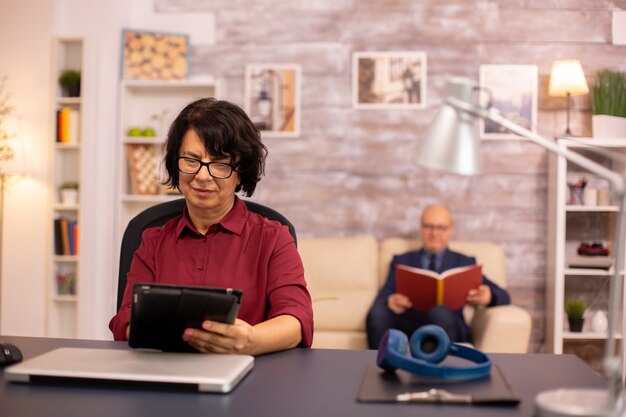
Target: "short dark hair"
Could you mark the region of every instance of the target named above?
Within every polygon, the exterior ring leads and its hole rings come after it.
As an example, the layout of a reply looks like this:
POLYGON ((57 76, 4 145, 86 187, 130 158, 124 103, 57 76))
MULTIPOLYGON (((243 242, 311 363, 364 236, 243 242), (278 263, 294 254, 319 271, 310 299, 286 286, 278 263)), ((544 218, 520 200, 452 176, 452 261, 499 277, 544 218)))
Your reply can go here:
POLYGON ((167 176, 165 183, 172 188, 179 188, 179 174, 177 160, 184 136, 190 129, 194 130, 201 139, 206 149, 212 157, 223 158, 230 156, 232 163, 236 163, 240 182, 236 188, 235 192, 243 191, 247 197, 252 196, 257 184, 264 174, 265 162, 268 152, 266 146, 262 143, 260 133, 246 114, 240 107, 230 102, 213 98, 202 98, 188 104, 176 118, 170 127, 165 145, 165 153, 164 160, 167 176))

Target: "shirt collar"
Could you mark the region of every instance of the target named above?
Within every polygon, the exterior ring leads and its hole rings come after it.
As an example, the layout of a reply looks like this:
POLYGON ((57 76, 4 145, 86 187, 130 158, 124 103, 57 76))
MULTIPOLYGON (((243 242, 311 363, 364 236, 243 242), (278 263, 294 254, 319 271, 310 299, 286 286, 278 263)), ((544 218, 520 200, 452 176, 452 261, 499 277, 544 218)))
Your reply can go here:
MULTIPOLYGON (((243 201, 238 196, 234 196, 235 201, 233 206, 223 219, 215 225, 240 236, 246 221, 248 212, 247 207, 243 201)), ((186 229, 194 233, 198 234, 189 216, 187 206, 185 205, 182 215, 176 227, 176 235, 178 239, 186 229)))

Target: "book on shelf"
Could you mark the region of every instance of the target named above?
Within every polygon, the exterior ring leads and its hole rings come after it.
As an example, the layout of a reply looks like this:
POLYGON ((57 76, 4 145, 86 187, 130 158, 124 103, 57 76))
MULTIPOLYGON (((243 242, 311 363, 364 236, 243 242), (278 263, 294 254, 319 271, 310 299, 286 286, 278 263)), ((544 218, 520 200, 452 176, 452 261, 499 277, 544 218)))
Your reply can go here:
POLYGON ((56 117, 57 121, 56 140, 58 143, 71 144, 75 144, 79 142, 80 118, 80 114, 79 110, 68 108, 70 107, 62 107, 57 110, 56 117))
POLYGON ((64 218, 58 218, 54 220, 54 234, 55 254, 64 256, 71 255, 77 255, 79 242, 78 241, 78 225, 77 221, 64 218))
POLYGON ((440 274, 430 270, 399 264, 396 267, 396 292, 407 296, 413 305, 414 309, 425 312, 437 305, 445 305, 452 309, 462 308, 466 303, 466 298, 469 291, 478 288, 482 283, 482 265, 472 265, 450 269, 440 274))

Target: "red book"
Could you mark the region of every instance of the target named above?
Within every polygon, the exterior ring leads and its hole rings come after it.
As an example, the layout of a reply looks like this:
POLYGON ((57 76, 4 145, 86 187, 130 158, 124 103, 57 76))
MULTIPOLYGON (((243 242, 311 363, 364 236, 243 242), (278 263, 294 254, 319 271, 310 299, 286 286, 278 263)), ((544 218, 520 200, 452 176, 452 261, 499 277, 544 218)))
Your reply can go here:
POLYGON ((462 308, 466 303, 466 298, 469 291, 478 288, 482 283, 482 265, 474 265, 450 269, 441 274, 429 270, 398 264, 396 268, 396 292, 407 296, 413 305, 414 309, 425 312, 437 305, 445 305, 452 309, 462 308))

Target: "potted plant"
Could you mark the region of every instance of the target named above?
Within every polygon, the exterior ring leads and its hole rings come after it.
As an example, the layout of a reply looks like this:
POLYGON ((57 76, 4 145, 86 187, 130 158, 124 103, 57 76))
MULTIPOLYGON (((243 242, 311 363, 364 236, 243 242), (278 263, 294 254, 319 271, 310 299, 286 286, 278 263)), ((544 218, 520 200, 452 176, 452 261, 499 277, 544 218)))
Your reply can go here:
POLYGON ((593 114, 592 121, 593 137, 622 137, 626 135, 626 75, 625 73, 608 69, 601 69, 596 75, 591 87, 592 105, 593 114))
POLYGON ((59 85, 61 86, 63 95, 69 97, 76 97, 80 96, 81 73, 77 70, 67 69, 62 71, 59 77, 59 85))
POLYGON ((584 314, 587 307, 587 303, 583 300, 579 299, 568 299, 565 304, 565 311, 567 315, 569 324, 570 331, 575 332, 581 332, 583 327, 584 319, 584 314))
POLYGON ((73 206, 78 204, 78 190, 79 186, 77 182, 72 181, 68 181, 61 184, 60 188, 61 198, 61 203, 64 205, 73 206))

